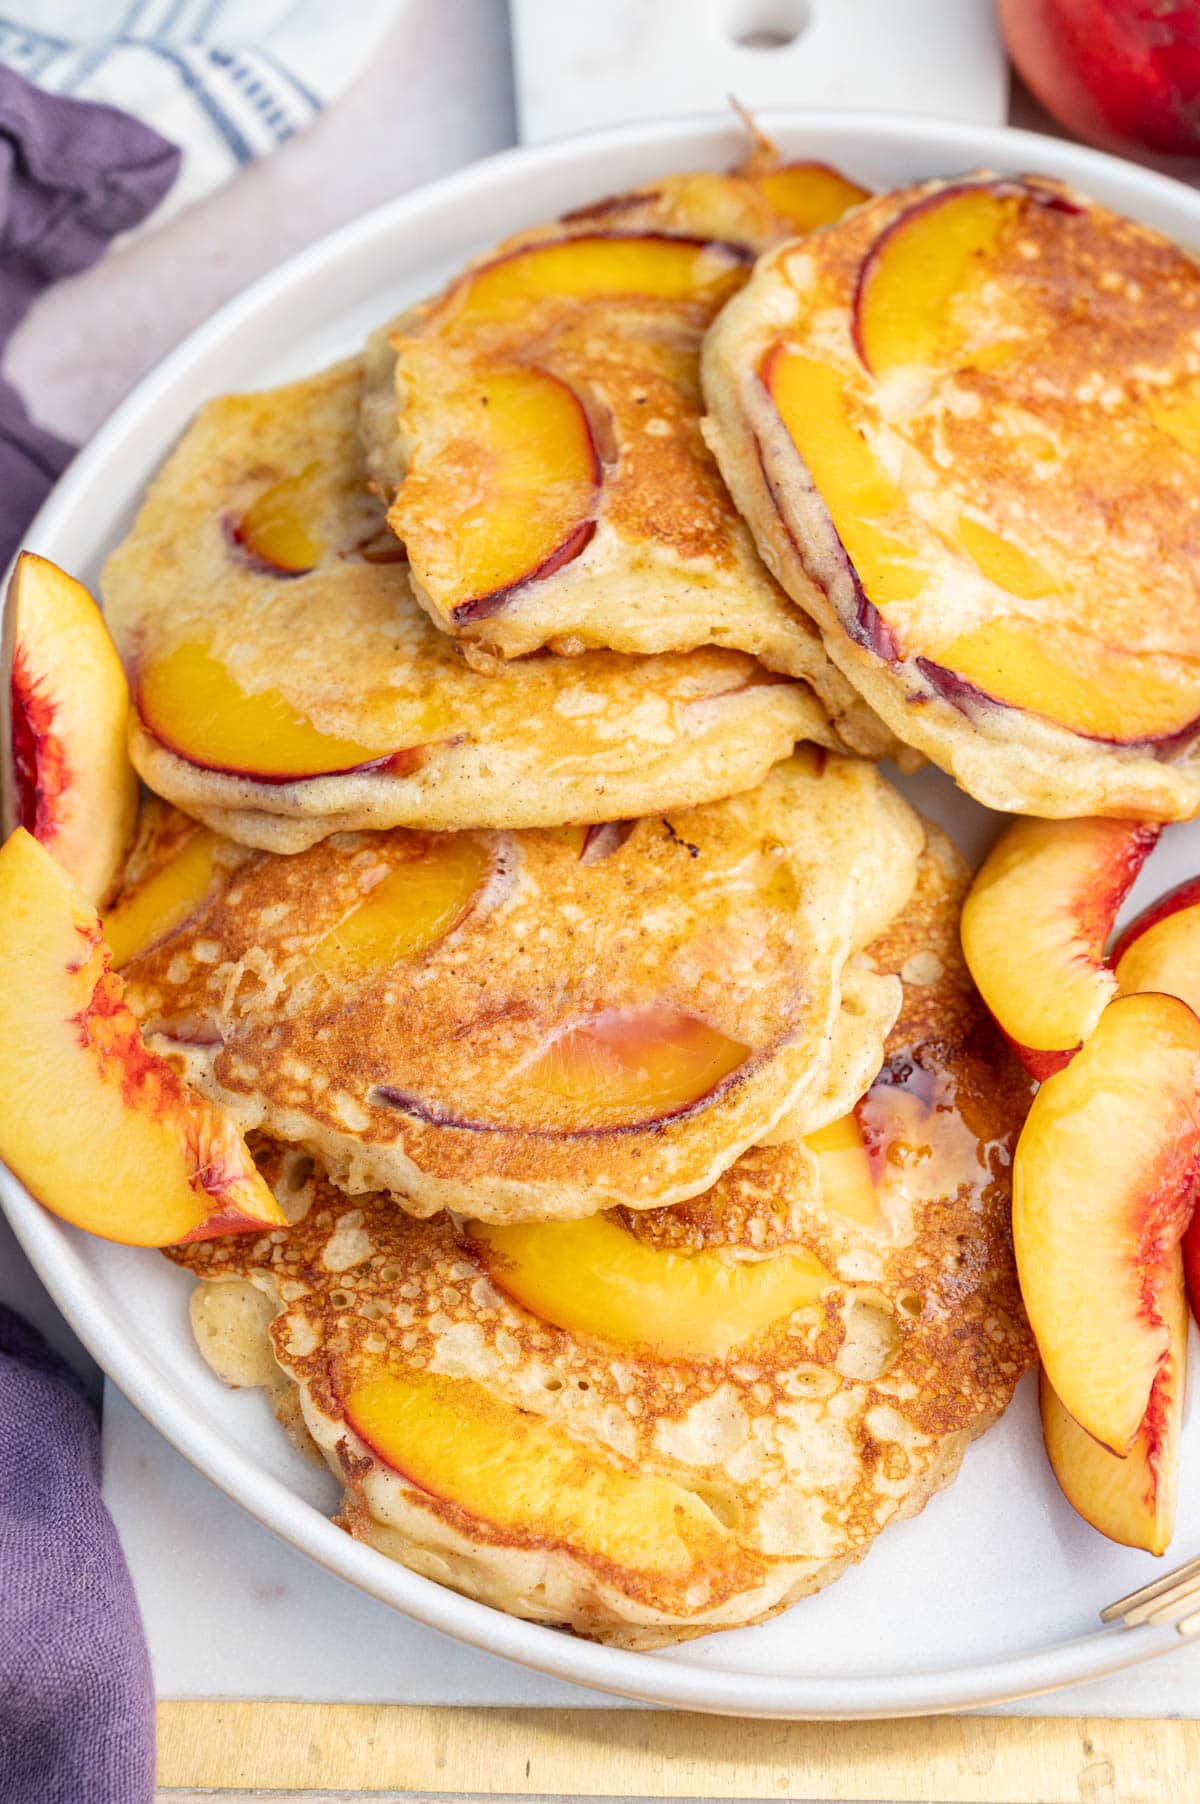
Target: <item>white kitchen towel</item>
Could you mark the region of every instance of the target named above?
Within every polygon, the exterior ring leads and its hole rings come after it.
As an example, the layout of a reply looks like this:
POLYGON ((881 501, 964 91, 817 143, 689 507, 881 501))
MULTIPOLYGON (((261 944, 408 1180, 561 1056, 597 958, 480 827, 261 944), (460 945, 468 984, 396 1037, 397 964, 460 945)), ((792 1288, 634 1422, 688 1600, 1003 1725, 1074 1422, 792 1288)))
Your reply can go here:
POLYGON ((180 175, 143 230, 163 222, 255 159, 269 154, 312 120, 362 69, 405 0, 0 0, 0 60, 43 89, 113 105, 144 120, 184 151, 180 175))

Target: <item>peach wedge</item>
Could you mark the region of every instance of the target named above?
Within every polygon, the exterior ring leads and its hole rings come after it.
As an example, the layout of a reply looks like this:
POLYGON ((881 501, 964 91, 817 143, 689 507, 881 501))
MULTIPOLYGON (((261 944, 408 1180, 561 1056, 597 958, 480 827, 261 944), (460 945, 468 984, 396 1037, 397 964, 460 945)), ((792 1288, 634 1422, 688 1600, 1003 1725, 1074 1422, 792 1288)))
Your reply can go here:
POLYGON ((1096 1024, 1119 982, 1105 963, 1104 949, 1117 912, 1158 836, 1158 828, 1135 822, 1095 819, 1057 822, 1019 818, 1001 835, 974 879, 962 912, 961 933, 964 956, 981 995, 1030 1075, 1042 1080, 1067 1063, 1096 1024))
POLYGON ((477 1381, 363 1359, 333 1375, 348 1426, 380 1460, 428 1495, 478 1520, 487 1536, 533 1547, 546 1544, 610 1574, 627 1570, 655 1576, 656 1592, 670 1599, 701 1571, 717 1594, 735 1588, 750 1557, 694 1493, 666 1475, 636 1470, 614 1453, 606 1457, 579 1444, 556 1422, 505 1403, 477 1381))
POLYGON ((9 757, 5 760, 6 824, 24 826, 50 851, 90 902, 99 901, 109 887, 132 834, 139 789, 126 749, 129 693, 124 672, 98 608, 84 587, 48 560, 24 551, 17 561, 7 601, 14 623, 9 757))
POLYGON ((403 761, 407 752, 392 747, 367 745, 324 732, 293 708, 279 689, 267 688, 252 693, 243 688, 225 663, 199 642, 184 642, 159 656, 149 655, 135 671, 135 699, 140 719, 149 733, 178 756, 200 767, 247 775, 264 782, 286 783, 403 761))
POLYGON ((854 339, 863 364, 878 377, 902 366, 953 366, 957 350, 954 328, 957 303, 986 280, 988 258, 1006 226, 1016 220, 1023 201, 1032 198, 1014 184, 973 184, 945 188, 905 209, 883 232, 863 262, 854 303, 854 339))
POLYGON ((1097 1442, 1077 1424, 1059 1400, 1043 1372, 1040 1381, 1040 1406, 1044 1439, 1050 1463, 1064 1495, 1081 1516, 1110 1539, 1161 1556, 1172 1537, 1178 1486, 1179 1448, 1186 1383, 1188 1318, 1180 1256, 1177 1251, 1160 1293, 1159 1305, 1167 1335, 1167 1351, 1154 1379, 1147 1409, 1129 1453, 1121 1459, 1097 1442))
POLYGON ((20 827, 0 850, 0 1156, 45 1207, 65 1220, 105 1238, 136 1245, 162 1245, 286 1223, 233 1122, 187 1087, 168 1063, 145 1047, 136 1021, 123 1000, 121 979, 112 972, 98 917, 46 850, 20 827))
POLYGON ((1108 1004, 1098 1024, 1070 1065, 1047 1079, 1035 1098, 1016 1149, 1013 1178, 1013 1234, 1022 1294, 1048 1380, 1068 1413, 1094 1439, 1121 1457, 1130 1451, 1145 1416, 1155 1379, 1170 1349, 1161 1295, 1174 1269, 1175 1251, 1193 1213, 1200 1173, 1200 1020, 1183 1001, 1159 993, 1120 997, 1108 1004))
POLYGON ((407 548, 414 576, 456 625, 490 617, 525 583, 549 576, 579 555, 592 539, 601 470, 586 412, 569 384, 533 365, 479 364, 468 379, 441 395, 436 443, 419 443, 389 520, 407 548))
POLYGON ((469 1243, 495 1285, 535 1316, 565 1330, 623 1344, 652 1347, 661 1358, 700 1360, 721 1358, 819 1297, 835 1280, 811 1253, 788 1253, 753 1261, 730 1260, 712 1252, 678 1252, 647 1245, 630 1234, 614 1216, 603 1214, 572 1222, 507 1224, 472 1223, 467 1230, 469 1243))

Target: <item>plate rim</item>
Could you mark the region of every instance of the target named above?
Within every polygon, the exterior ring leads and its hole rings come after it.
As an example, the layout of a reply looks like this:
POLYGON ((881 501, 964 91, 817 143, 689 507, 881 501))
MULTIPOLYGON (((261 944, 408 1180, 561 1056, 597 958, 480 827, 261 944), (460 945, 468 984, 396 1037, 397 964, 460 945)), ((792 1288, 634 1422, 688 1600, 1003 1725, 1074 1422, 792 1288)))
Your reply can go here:
MULTIPOLYGON (((1171 1628, 1103 1628, 1028 1652, 956 1666, 884 1674, 783 1677, 718 1668, 603 1646, 504 1613, 419 1576, 343 1532, 211 1424, 187 1412, 107 1306, 102 1286, 79 1256, 80 1234, 46 1212, 1 1164, 0 1200, 27 1257, 71 1327, 110 1379, 178 1452, 267 1528, 336 1575, 422 1624, 502 1659, 603 1692, 647 1703, 749 1717, 828 1720, 924 1714, 1007 1702, 1101 1677, 1186 1644, 1171 1628)), ((712 111, 625 124, 499 152, 374 208, 300 251, 232 297, 145 374, 77 455, 26 531, 25 542, 50 555, 77 502, 126 436, 179 386, 186 372, 264 311, 349 251, 419 228, 421 216, 507 186, 524 175, 616 150, 655 152, 698 135, 737 138, 728 113, 712 111)), ((769 108, 757 115, 762 128, 785 139, 806 133, 845 139, 845 156, 853 161, 854 146, 899 135, 952 155, 968 141, 1003 165, 1027 157, 1086 187, 1090 176, 1149 201, 1190 219, 1200 242, 1200 194, 1173 178, 1071 142, 1026 131, 893 112, 840 109, 769 108)), ((696 1645, 720 1645, 717 1633, 696 1645)))

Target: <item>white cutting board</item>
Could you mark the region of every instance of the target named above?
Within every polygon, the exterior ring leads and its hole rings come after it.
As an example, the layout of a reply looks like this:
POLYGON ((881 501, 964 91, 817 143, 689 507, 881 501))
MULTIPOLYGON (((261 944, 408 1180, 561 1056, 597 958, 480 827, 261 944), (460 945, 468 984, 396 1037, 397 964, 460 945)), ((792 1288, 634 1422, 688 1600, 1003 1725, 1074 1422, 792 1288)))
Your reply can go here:
POLYGON ((518 117, 522 141, 535 142, 598 126, 719 107, 732 95, 751 110, 775 105, 878 108, 998 125, 1007 119, 1008 74, 992 0, 510 0, 518 117))

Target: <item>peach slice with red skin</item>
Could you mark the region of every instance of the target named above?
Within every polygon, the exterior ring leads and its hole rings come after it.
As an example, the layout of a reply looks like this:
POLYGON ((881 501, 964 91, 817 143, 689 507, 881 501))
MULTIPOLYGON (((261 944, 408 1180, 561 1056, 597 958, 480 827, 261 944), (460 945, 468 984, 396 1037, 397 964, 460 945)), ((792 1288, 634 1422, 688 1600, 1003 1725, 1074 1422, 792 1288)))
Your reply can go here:
MULTIPOLYGON (((1200 878, 1191 878, 1181 883, 1149 907, 1128 926, 1113 948, 1112 961, 1121 994, 1153 990, 1175 995, 1200 1013, 1200 878)), ((1200 1216, 1190 1224, 1183 1241, 1184 1265, 1187 1290, 1193 1313, 1200 1319, 1200 1216)))
POLYGON ((1173 1532, 1178 1485, 1179 1451, 1186 1386, 1188 1319, 1181 1258, 1177 1250, 1159 1294, 1159 1307, 1167 1336, 1167 1351, 1154 1378, 1147 1409, 1128 1454, 1120 1458, 1087 1434, 1065 1409, 1043 1372, 1040 1377, 1039 1400, 1045 1445, 1056 1479, 1075 1511, 1111 1540, 1159 1555, 1166 1551, 1173 1532))
POLYGON ((297 975, 313 970, 329 975, 356 974, 389 966, 399 959, 413 957, 447 934, 463 919, 488 868, 488 854, 483 841, 469 834, 440 833, 429 837, 420 855, 397 864, 353 910, 316 943, 297 975))
POLYGON ((602 302, 633 298, 674 303, 695 303, 714 314, 745 277, 751 256, 742 246, 682 235, 612 231, 576 235, 533 243, 467 271, 435 311, 437 331, 456 335, 464 327, 520 321, 538 302, 558 300, 602 302))
POLYGON ((161 654, 144 657, 135 673, 135 698, 140 719, 150 734, 179 757, 199 767, 249 776, 260 782, 282 784, 327 775, 386 768, 401 772, 419 763, 422 747, 371 746, 322 731, 293 708, 279 689, 269 688, 251 693, 242 688, 226 665, 202 644, 188 642, 161 654))
POLYGON ((314 463, 295 475, 283 478, 260 492, 240 516, 227 521, 232 540, 260 570, 285 578, 308 574, 319 562, 324 550, 323 541, 316 535, 306 517, 305 498, 319 465, 314 463))
POLYGON ((14 621, 9 757, 6 762, 6 809, 10 823, 25 826, 67 871, 89 901, 99 901, 110 886, 132 834, 139 787, 125 748, 130 696, 123 669, 96 603, 81 585, 48 560, 23 551, 14 571, 7 602, 14 621))
POLYGON ((987 261, 1003 235, 1030 205, 1075 213, 1075 205, 1054 190, 1023 182, 1001 181, 950 184, 904 209, 879 235, 862 263, 852 305, 852 330, 856 348, 866 369, 878 377, 903 366, 953 367, 964 353, 975 365, 993 366, 1010 354, 1011 347, 1002 340, 969 353, 960 332, 956 303, 978 291, 987 275, 987 261))
POLYGON ((1145 1417, 1154 1381, 1170 1350, 1161 1294, 1172 1273, 1176 1248, 1191 1219, 1200 1180, 1200 1019, 1177 997, 1146 993, 1115 998, 1070 1064, 1046 1080, 1034 1100, 1017 1146, 1013 1174, 1013 1236, 1022 1294, 1047 1378, 1065 1409, 1087 1433, 1120 1457, 1128 1453, 1145 1417))
POLYGON ((629 1570, 645 1583, 649 1574, 668 1599, 702 1571, 715 1599, 745 1584, 756 1562, 694 1493, 669 1476, 635 1469, 618 1455, 584 1447, 556 1422, 508 1402, 475 1380, 364 1359, 335 1369, 331 1376, 348 1427, 382 1462, 415 1487, 475 1521, 482 1535, 537 1547, 547 1543, 611 1574, 629 1570))
POLYGON ((487 618, 500 610, 523 584, 548 577, 583 552, 593 535, 601 469, 587 416, 575 392, 558 377, 534 365, 478 364, 460 386, 441 397, 439 432, 451 435, 439 444, 436 455, 425 456, 418 445, 389 519, 406 546, 415 577, 440 598, 439 607, 456 625, 487 618))
POLYGON ((171 858, 139 884, 118 895, 102 918, 103 937, 109 948, 114 968, 118 969, 184 923, 201 904, 212 886, 219 836, 197 824, 192 824, 171 858))
POLYGON ((128 1244, 159 1245, 285 1225, 285 1219, 233 1122, 188 1087, 166 1060, 146 1049, 101 935, 99 918, 54 860, 24 829, 16 829, 0 851, 0 1156, 45 1207, 65 1220, 100 1236, 128 1244), (54 1121, 47 1123, 47 1099, 53 1101, 54 1121))
POLYGON ((612 1008, 569 1022, 551 1034, 533 1058, 514 1069, 512 1084, 503 1095, 492 1096, 489 1117, 469 1120, 414 1094, 383 1085, 375 1093, 379 1099, 419 1119, 480 1132, 512 1130, 551 1136, 597 1136, 678 1118, 712 1101, 747 1063, 751 1050, 693 1014, 667 1003, 636 1008, 612 1008))
POLYGON ((784 164, 748 177, 759 190, 777 215, 799 234, 805 234, 835 221, 852 208, 870 198, 870 192, 829 165, 811 160, 784 164))
POLYGON ((732 1260, 711 1252, 681 1252, 648 1245, 630 1234, 613 1215, 600 1214, 579 1221, 506 1224, 471 1223, 467 1229, 468 1242, 494 1284, 532 1314, 572 1334, 591 1336, 621 1344, 651 1346, 662 1359, 717 1360, 818 1298, 836 1281, 814 1255, 801 1251, 753 1261, 732 1260))
POLYGON ((1105 962, 1104 949, 1118 911, 1159 835, 1159 827, 1137 822, 1092 818, 1059 822, 1021 817, 1004 831, 975 877, 963 908, 960 928, 964 955, 977 988, 1025 1068, 1040 1081, 1067 1063, 1097 1023, 1106 1004, 1117 994, 1118 980, 1105 962))

